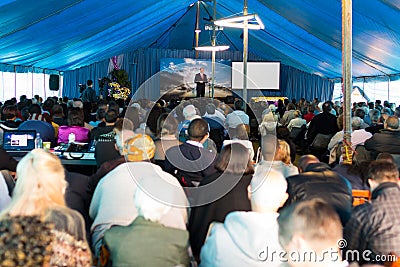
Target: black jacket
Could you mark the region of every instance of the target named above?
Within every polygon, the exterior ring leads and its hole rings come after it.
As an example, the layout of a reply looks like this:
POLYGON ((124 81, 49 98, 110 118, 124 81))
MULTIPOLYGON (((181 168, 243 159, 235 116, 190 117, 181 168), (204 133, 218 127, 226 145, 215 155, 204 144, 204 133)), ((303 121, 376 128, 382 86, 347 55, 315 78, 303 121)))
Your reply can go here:
POLYGON ((376 133, 369 139, 365 141, 364 145, 367 150, 371 151, 375 151, 378 153, 386 152, 392 154, 400 154, 400 131, 396 131, 385 129, 380 132, 381 133, 376 133))
POLYGON ((303 200, 306 200, 316 198, 320 198, 332 205, 338 213, 343 225, 350 219, 352 208, 352 188, 350 182, 339 174, 332 171, 328 165, 324 163, 313 163, 308 165, 304 172, 287 178, 288 186, 287 190, 289 197, 284 206, 303 200))
POLYGON ((166 157, 164 165, 164 170, 168 172, 177 177, 180 182, 183 186, 193 186, 192 182, 200 182, 203 178, 211 175, 217 172, 214 166, 216 158, 216 154, 206 149, 195 146, 187 143, 180 144, 182 145, 172 147, 166 151, 166 157))
POLYGON ((317 115, 312 119, 308 128, 307 134, 307 138, 309 145, 312 142, 318 133, 325 134, 332 134, 338 133, 339 129, 337 125, 337 120, 336 116, 328 112, 324 112, 317 115))

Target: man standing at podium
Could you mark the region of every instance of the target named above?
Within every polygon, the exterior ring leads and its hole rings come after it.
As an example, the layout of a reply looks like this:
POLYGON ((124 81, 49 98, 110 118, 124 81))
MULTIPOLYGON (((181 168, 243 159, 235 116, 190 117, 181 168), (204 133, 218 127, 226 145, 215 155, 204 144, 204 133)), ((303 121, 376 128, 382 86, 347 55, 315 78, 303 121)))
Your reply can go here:
POLYGON ((204 97, 205 95, 205 86, 207 82, 207 77, 204 73, 204 68, 201 67, 200 69, 200 73, 197 73, 195 76, 194 82, 196 83, 196 96, 199 97, 204 97))

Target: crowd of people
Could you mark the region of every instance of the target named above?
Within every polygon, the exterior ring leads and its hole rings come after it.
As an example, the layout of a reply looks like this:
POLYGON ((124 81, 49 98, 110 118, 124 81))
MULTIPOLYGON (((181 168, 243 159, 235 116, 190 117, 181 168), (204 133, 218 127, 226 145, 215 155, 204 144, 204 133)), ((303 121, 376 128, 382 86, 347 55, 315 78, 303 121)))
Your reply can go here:
POLYGON ((275 104, 262 101, 246 104, 239 98, 231 105, 215 99, 198 98, 166 101, 95 99, 90 90, 77 99, 49 97, 44 101, 39 96, 29 99, 25 96, 5 101, 1 108, 0 131, 34 130, 54 147, 71 142, 70 134, 74 134, 74 142, 95 144, 96 173, 72 172, 62 166, 60 159, 49 151, 34 149, 18 161, 0 149, 0 169, 8 172, 1 172, 0 191, 0 266, 197 266, 292 266, 346 266, 352 262, 359 264, 395 262, 393 255, 400 255, 400 194, 397 156, 400 152, 399 108, 394 109, 388 102, 354 103, 352 110, 352 148, 355 153, 352 166, 343 164, 341 149, 343 141, 343 107, 338 103, 280 98, 275 104), (371 190, 371 201, 353 208, 352 190, 371 190))

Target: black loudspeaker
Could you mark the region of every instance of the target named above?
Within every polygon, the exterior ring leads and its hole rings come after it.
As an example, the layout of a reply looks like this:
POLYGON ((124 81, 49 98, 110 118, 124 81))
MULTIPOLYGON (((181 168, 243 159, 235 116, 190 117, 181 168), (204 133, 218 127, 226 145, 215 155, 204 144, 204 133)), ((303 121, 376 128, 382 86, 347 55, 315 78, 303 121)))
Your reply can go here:
POLYGON ((51 74, 49 80, 49 89, 53 91, 58 91, 59 89, 59 75, 51 74))

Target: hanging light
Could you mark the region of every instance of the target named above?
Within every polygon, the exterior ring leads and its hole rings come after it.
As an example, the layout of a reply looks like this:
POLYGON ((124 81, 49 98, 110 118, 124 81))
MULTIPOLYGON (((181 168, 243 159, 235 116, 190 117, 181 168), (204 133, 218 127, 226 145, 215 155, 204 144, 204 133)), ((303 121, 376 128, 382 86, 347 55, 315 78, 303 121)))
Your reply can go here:
POLYGON ((265 27, 259 16, 256 14, 249 14, 247 15, 237 16, 221 19, 214 21, 215 25, 220 26, 234 28, 244 28, 244 21, 248 21, 247 27, 248 29, 252 29, 257 30, 264 29, 265 27))

